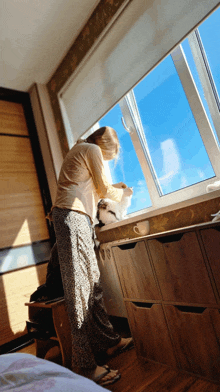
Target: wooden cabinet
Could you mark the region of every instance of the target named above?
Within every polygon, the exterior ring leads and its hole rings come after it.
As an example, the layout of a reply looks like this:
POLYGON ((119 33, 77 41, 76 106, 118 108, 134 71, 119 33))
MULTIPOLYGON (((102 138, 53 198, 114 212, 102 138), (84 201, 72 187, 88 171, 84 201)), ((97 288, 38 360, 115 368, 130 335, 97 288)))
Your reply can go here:
POLYGON ((219 299, 220 297, 220 227, 216 226, 218 227, 208 228, 210 229, 204 229, 200 231, 205 250, 213 275, 218 293, 219 299))
POLYGON ((165 305, 165 309, 171 334, 177 353, 181 368, 187 371, 213 379, 220 380, 220 315, 218 309, 187 306, 179 306, 165 305))
POLYGON ((163 310, 162 305, 158 303, 148 303, 126 302, 126 306, 130 324, 131 331, 134 339, 137 352, 139 356, 175 367, 177 366, 177 362, 168 329, 163 310))
POLYGON ((195 232, 191 231, 192 232, 181 233, 160 237, 160 238, 147 241, 162 294, 163 300, 188 303, 212 304, 216 303, 216 299, 212 287, 204 260, 204 258, 195 232))
POLYGON ((103 289, 103 296, 105 305, 108 315, 119 317, 123 317, 127 318, 127 314, 125 306, 123 299, 122 292, 117 272, 115 264, 113 258, 111 248, 108 244, 101 244, 99 249, 99 253, 97 250, 97 257, 101 278, 101 282, 103 289))
POLYGON ((158 234, 151 235, 135 240, 128 240, 111 245, 127 311, 128 319, 138 355, 147 359, 163 363, 220 382, 220 244, 220 223, 209 223, 158 234))
POLYGON ((112 248, 113 253, 123 294, 124 298, 139 299, 149 299, 153 300, 160 299, 160 294, 158 288, 148 255, 144 241, 140 241, 138 242, 133 242, 117 246, 112 248))

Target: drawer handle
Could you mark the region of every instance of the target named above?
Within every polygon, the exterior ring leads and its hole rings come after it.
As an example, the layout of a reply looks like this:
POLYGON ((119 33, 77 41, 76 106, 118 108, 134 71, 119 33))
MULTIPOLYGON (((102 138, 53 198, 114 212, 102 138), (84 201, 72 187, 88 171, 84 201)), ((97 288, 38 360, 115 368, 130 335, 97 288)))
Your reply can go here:
POLYGON ((122 249, 120 250, 134 249, 137 243, 138 242, 134 242, 130 243, 121 245, 118 245, 118 248, 122 249))
POLYGON ((180 240, 181 240, 182 236, 183 238, 183 233, 179 233, 181 234, 176 234, 163 237, 159 238, 157 238, 157 242, 158 241, 162 243, 167 243, 176 242, 180 240))
POLYGON ((204 307, 199 307, 191 306, 187 306, 175 305, 176 308, 181 312, 188 313, 192 313, 201 314, 207 309, 204 307))
POLYGON ((153 306, 154 303, 151 303, 137 302, 131 302, 137 307, 146 308, 150 308, 149 309, 153 306))

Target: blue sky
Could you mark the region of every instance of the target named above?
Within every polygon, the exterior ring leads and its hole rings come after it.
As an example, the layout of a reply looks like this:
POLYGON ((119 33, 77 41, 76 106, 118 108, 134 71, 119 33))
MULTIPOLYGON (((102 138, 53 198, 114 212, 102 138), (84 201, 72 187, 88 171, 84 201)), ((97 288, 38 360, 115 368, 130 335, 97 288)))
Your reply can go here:
MULTIPOLYGON (((192 113, 181 84, 171 57, 168 56, 145 78, 134 88, 134 92, 151 157, 163 194, 166 194, 215 176, 192 113)), ((122 148, 117 162, 110 162, 110 168, 113 182, 124 181, 128 186, 132 186, 134 190, 131 207, 128 212, 138 211, 151 205, 146 182, 144 177, 129 135, 122 125, 121 119, 122 114, 118 104, 98 122, 100 126, 109 125, 117 131, 122 148)), ((199 27, 199 30, 218 91, 220 91, 220 55, 218 50, 220 39, 220 7, 199 27)), ((213 125, 204 96, 187 39, 181 43, 198 89, 211 123, 213 125)))

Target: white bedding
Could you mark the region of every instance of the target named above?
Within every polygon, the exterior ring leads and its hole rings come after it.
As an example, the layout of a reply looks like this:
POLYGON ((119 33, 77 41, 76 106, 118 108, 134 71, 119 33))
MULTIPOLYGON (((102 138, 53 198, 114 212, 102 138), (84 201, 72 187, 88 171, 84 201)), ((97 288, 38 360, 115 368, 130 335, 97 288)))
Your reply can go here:
POLYGON ((38 358, 30 354, 20 353, 13 353, 11 354, 6 354, 0 355, 0 391, 4 392, 8 391, 13 392, 23 392, 27 391, 32 392, 44 392, 48 391, 59 392, 102 392, 107 390, 99 386, 92 381, 69 370, 59 365, 43 359, 38 358))

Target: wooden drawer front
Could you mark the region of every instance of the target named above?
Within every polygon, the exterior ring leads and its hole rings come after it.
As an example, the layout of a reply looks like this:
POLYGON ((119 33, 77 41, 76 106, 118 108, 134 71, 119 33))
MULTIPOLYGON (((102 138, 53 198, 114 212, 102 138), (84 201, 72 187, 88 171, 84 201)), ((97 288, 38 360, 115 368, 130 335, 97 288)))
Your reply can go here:
POLYGON ((149 299, 151 300, 160 299, 160 296, 151 266, 144 241, 140 241, 115 247, 112 248, 115 261, 124 297, 134 299, 149 299))
POLYGON ((126 306, 128 315, 129 322, 134 340, 136 349, 138 354, 143 357, 152 360, 172 366, 177 367, 177 364, 173 348, 161 304, 153 304, 126 302, 126 306))
POLYGON ((170 236, 162 237, 158 239, 149 240, 148 243, 162 294, 163 300, 168 301, 174 301, 178 302, 211 304, 216 302, 212 287, 200 247, 195 232, 188 232, 183 234, 177 234, 170 236))
POLYGON ((165 311, 168 319, 168 323, 175 347, 181 368, 187 371, 210 378, 214 380, 220 380, 220 315, 218 309, 177 306, 165 305, 165 311))
POLYGON ((220 227, 216 227, 216 228, 205 229, 200 231, 204 245, 206 252, 213 274, 216 285, 219 295, 220 297, 220 227))

